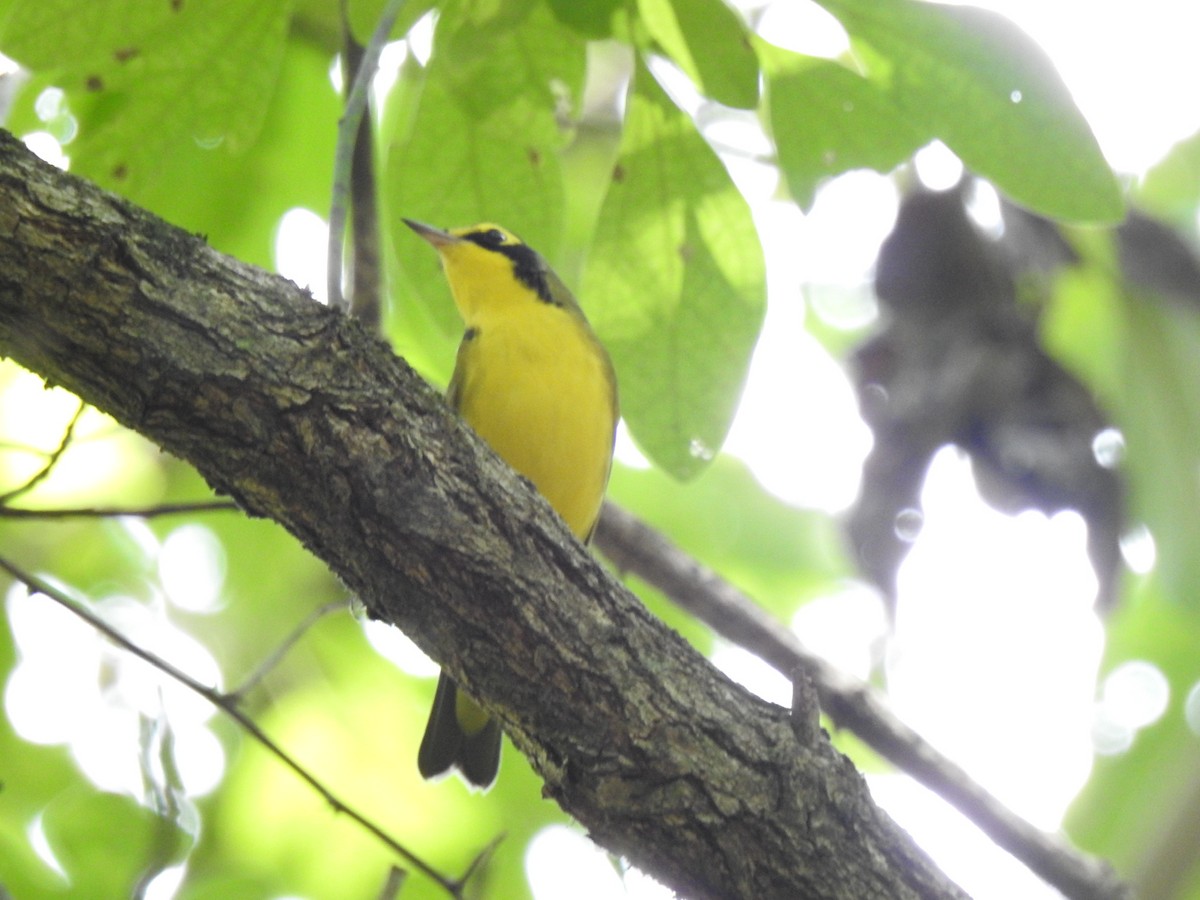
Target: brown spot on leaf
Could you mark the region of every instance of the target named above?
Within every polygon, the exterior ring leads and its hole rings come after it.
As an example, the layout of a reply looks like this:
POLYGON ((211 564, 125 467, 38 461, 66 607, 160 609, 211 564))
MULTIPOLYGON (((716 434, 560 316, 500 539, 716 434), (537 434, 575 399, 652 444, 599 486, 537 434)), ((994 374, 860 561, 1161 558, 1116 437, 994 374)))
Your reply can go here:
POLYGON ((98 75, 91 75, 86 78, 85 83, 86 90, 90 92, 98 92, 104 89, 104 83, 102 78, 98 75))
POLYGON ((119 181, 124 180, 128 175, 128 171, 127 166, 123 163, 114 166, 112 173, 113 178, 119 181))
POLYGON ((540 152, 535 147, 529 147, 527 150, 527 155, 530 162, 534 167, 540 166, 542 160, 540 152))
POLYGON ((620 183, 624 181, 625 177, 625 170, 620 164, 614 166, 612 174, 612 181, 616 183, 620 183))
POLYGON ((116 49, 113 54, 115 60, 119 63, 125 63, 140 55, 140 49, 136 47, 126 47, 116 49))

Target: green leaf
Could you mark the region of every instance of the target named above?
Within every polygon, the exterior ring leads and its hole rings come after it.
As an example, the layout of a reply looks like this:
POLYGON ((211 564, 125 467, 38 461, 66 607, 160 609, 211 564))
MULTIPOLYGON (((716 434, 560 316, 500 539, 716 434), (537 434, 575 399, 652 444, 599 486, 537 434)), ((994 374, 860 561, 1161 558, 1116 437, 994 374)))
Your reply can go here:
POLYGON ((1197 684, 1196 648, 1200 641, 1200 617, 1164 596, 1152 576, 1108 623, 1104 670, 1109 671, 1124 660, 1142 660, 1159 668, 1169 684, 1169 703, 1161 718, 1133 733, 1131 746, 1122 753, 1097 756, 1087 785, 1073 803, 1064 822, 1068 835, 1084 849, 1105 859, 1147 896, 1190 898, 1200 896, 1200 876, 1192 839, 1176 827, 1195 821, 1195 787, 1180 788, 1194 783, 1197 736, 1184 708, 1197 684))
POLYGON ((1194 476, 1200 468, 1200 450, 1195 439, 1200 430, 1200 324, 1191 311, 1180 309, 1147 292, 1114 280, 1116 254, 1109 245, 1109 235, 1091 232, 1075 245, 1083 254, 1083 265, 1064 272, 1042 326, 1048 349, 1092 384, 1123 436, 1127 450, 1124 466, 1130 485, 1130 521, 1147 525, 1153 535, 1157 552, 1156 573, 1165 595, 1172 601, 1200 611, 1196 585, 1200 583, 1200 519, 1194 513, 1200 506, 1200 484, 1194 476))
POLYGON ((275 235, 280 218, 292 207, 303 207, 328 217, 337 118, 342 107, 329 81, 329 55, 316 45, 292 40, 284 50, 278 87, 270 98, 260 136, 251 149, 237 155, 206 150, 195 145, 182 147, 170 159, 171 178, 158 179, 141 192, 141 202, 172 223, 204 235, 216 248, 263 267, 273 268, 275 235))
POLYGON ((1175 144, 1165 157, 1145 174, 1135 186, 1137 205, 1144 210, 1156 214, 1178 228, 1194 234, 1196 226, 1195 218, 1200 199, 1200 133, 1196 133, 1175 144))
POLYGON ((99 897, 135 896, 134 888, 145 874, 152 875, 178 856, 190 840, 172 823, 152 813, 125 796, 80 788, 59 794, 46 808, 42 821, 49 846, 73 884, 87 886, 88 894, 99 897))
MULTIPOLYGON (((403 217, 426 219, 446 227, 495 218, 519 233, 546 256, 553 258, 561 228, 562 182, 557 156, 570 137, 566 120, 579 101, 586 65, 584 43, 540 6, 513 28, 502 28, 490 21, 478 26, 474 20, 446 13, 439 22, 433 53, 415 117, 405 122, 389 160, 388 174, 394 185, 391 209, 394 225, 403 217)), ((409 236, 402 225, 398 233, 409 236)))
POLYGON ((1128 449, 1129 473, 1139 518, 1149 526, 1158 547, 1157 570, 1169 599, 1200 610, 1196 586, 1200 584, 1200 558, 1194 550, 1200 543, 1200 486, 1195 473, 1200 470, 1200 447, 1196 446, 1200 428, 1200 326, 1194 314, 1135 296, 1126 304, 1127 354, 1122 361, 1126 379, 1120 418, 1128 449))
POLYGON ((837 62, 805 56, 760 43, 760 55, 764 61, 768 120, 777 148, 779 165, 791 195, 804 210, 810 208, 820 180, 860 167, 887 172, 907 159, 933 136, 910 118, 878 84, 864 78, 837 62))
POLYGON ((145 187, 172 177, 169 161, 179 150, 199 145, 214 152, 239 153, 255 141, 276 84, 293 0, 228 0, 220 5, 116 0, 82 4, 68 0, 24 0, 11 6, 0 27, 0 48, 37 74, 29 89, 34 92, 53 84, 66 91, 69 109, 78 121, 78 137, 66 146, 74 171, 136 200, 145 187))
POLYGON ((1123 211, 1119 187, 1091 131, 1048 57, 1030 38, 1007 19, 993 12, 966 6, 945 6, 908 0, 820 0, 845 26, 870 78, 890 93, 896 104, 920 129, 928 128, 977 173, 988 178, 1018 202, 1044 214, 1065 220, 1109 222, 1119 219, 1123 211))
POLYGON ((595 41, 611 37, 618 31, 617 19, 623 19, 628 0, 593 0, 587 3, 582 3, 577 0, 547 0, 547 4, 559 21, 576 31, 582 36, 595 41))
MULTIPOLYGON (((368 42, 390 0, 346 0, 346 19, 356 40, 364 45, 368 42)), ((416 22, 436 5, 436 0, 408 0, 402 7, 389 35, 394 39, 402 39, 416 22)), ((330 10, 336 13, 336 7, 323 3, 323 0, 307 0, 323 12, 330 10)))
POLYGON ((405 217, 453 227, 494 220, 513 230, 552 261, 559 251, 564 201, 559 152, 570 137, 562 115, 577 104, 585 71, 585 47, 582 40, 539 6, 519 24, 507 29, 475 26, 472 22, 446 14, 439 23, 434 52, 422 83, 411 77, 397 89, 410 92, 397 105, 411 103, 412 91, 421 91, 414 113, 392 116, 396 129, 386 171, 389 184, 386 207, 401 269, 394 283, 400 309, 427 334, 432 330, 457 337, 462 330, 433 254, 400 220, 405 217))
MULTIPOLYGON (((730 454, 721 454, 705 472, 682 492, 674 480, 659 469, 636 469, 615 465, 608 496, 671 538, 683 550, 706 563, 754 597, 756 602, 786 620, 805 596, 826 595, 837 590, 850 573, 844 561, 828 550, 841 544, 838 523, 823 513, 797 508, 766 491, 743 462, 730 454), (716 520, 723 524, 718 530, 711 526, 716 520)), ((704 626, 699 642, 679 623, 670 623, 703 648, 712 637, 704 626)), ((675 613, 683 619, 691 619, 691 613, 675 613)))
POLYGON ((650 34, 663 50, 688 76, 702 93, 728 106, 746 109, 753 109, 758 103, 759 68, 754 50, 741 18, 720 0, 638 0, 639 13, 650 34))
POLYGON ((687 478, 702 470, 723 443, 737 403, 764 313, 764 262, 749 209, 716 155, 696 130, 693 121, 673 104, 640 62, 629 99, 620 151, 582 279, 582 302, 614 359, 620 383, 622 414, 639 444, 654 461, 676 477, 687 478))

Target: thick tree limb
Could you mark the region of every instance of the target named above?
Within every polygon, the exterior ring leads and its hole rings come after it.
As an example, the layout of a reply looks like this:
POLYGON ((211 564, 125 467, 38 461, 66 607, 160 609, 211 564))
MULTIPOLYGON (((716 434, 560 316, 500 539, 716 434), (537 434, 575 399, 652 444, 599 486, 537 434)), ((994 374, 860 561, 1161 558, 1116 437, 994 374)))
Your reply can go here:
POLYGON ((545 780, 545 790, 601 842, 690 897, 891 898, 963 896, 871 801, 859 773, 828 743, 730 682, 655 618, 576 543, 544 503, 469 433, 428 386, 358 323, 315 303, 289 282, 232 260, 121 200, 39 162, 9 136, 0 134, 0 352, 65 387, 190 463, 249 512, 278 520, 340 576, 377 617, 396 623, 493 711, 545 780))

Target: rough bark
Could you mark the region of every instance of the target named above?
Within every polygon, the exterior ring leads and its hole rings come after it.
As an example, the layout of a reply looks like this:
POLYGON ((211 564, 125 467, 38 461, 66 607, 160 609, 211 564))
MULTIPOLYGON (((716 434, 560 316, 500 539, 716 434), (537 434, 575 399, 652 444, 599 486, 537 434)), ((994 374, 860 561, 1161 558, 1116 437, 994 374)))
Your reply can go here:
POLYGON ((588 828, 594 839, 691 898, 894 898, 963 896, 872 802, 859 772, 834 749, 803 702, 798 716, 760 701, 729 681, 654 617, 577 544, 540 498, 470 434, 426 384, 358 323, 319 305, 291 283, 227 257, 129 204, 38 161, 7 134, 0 134, 0 353, 66 388, 195 466, 214 488, 233 497, 248 513, 278 520, 335 572, 375 616, 398 625, 494 712, 546 782, 545 792, 588 828))

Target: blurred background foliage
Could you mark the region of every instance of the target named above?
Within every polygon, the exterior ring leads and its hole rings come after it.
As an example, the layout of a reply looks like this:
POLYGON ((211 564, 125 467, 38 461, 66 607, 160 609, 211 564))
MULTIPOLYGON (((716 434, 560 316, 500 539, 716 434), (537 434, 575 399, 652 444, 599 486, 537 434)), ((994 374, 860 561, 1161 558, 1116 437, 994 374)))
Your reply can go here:
MULTIPOLYGON (((1093 392, 1123 438, 1131 531, 1153 536, 1154 561, 1125 576, 1093 692, 1100 703, 1106 674, 1136 663, 1169 687, 1161 709, 1099 752, 1064 826, 1072 841, 1109 859, 1151 897, 1200 897, 1200 652, 1200 517, 1200 320, 1188 265, 1200 195, 1200 141, 1184 141, 1152 171, 1120 188, 1047 56, 1008 20, 981 10, 896 0, 821 0, 849 35, 850 51, 830 59, 786 49, 755 29, 770 4, 693 0, 451 0, 404 5, 374 108, 389 302, 384 329, 399 353, 437 385, 447 381, 461 329, 432 256, 397 221, 404 216, 449 226, 494 219, 522 234, 573 286, 617 363, 628 435, 610 493, 781 618, 864 593, 833 512, 775 495, 742 457, 722 450, 760 339, 843 357, 875 329, 877 316, 866 284, 794 284, 777 296, 759 238, 768 225, 730 173, 739 160, 768 175, 772 193, 807 214, 841 174, 870 168, 908 185, 914 152, 938 140, 997 191, 1044 219, 1072 251, 1020 290, 1048 353, 1093 392), (1178 251, 1166 261, 1120 238, 1124 201, 1155 217, 1178 251), (833 296, 867 312, 838 321, 812 313, 833 296), (776 309, 805 309, 787 325, 763 317, 776 309), (1166 283, 1145 274, 1181 271, 1166 283)), ((0 554, 47 578, 198 679, 232 692, 252 678, 243 708, 333 791, 442 871, 459 874, 491 840, 504 836, 471 888, 480 896, 530 897, 533 860, 568 856, 560 814, 522 758, 509 747, 497 787, 471 796, 457 782, 421 783, 413 762, 437 671, 396 634, 347 614, 344 589, 278 526, 226 511, 156 516, 16 517, 12 509, 143 508, 210 498, 193 471, 9 362, 0 364, 0 554), (329 604, 268 671, 255 675, 296 628, 329 604)), ((146 895, 156 897, 378 897, 394 859, 227 721, 18 585, 8 585, 0 637, 0 891, 19 897, 146 895)), ((342 10, 324 0, 100 0, 0 0, 0 51, 22 67, 4 77, 5 126, 69 167, 241 259, 269 268, 282 267, 281 224, 297 208, 327 216, 339 98, 342 10)), ((777 383, 771 414, 821 445, 823 420, 806 421, 805 384, 777 383)), ((707 629, 631 578, 648 605, 705 653, 728 653, 707 629)), ((655 895, 617 864, 592 871, 570 862, 575 885, 594 880, 600 895, 655 895)), ((365 43, 385 3, 348 0, 344 9, 353 36, 365 43)), ((445 896, 433 883, 413 874, 400 896, 445 896)), ((851 736, 836 736, 861 766, 881 767, 851 736)), ((885 681, 878 652, 861 673, 885 681)), ((834 400, 853 405, 843 380, 834 400)))

